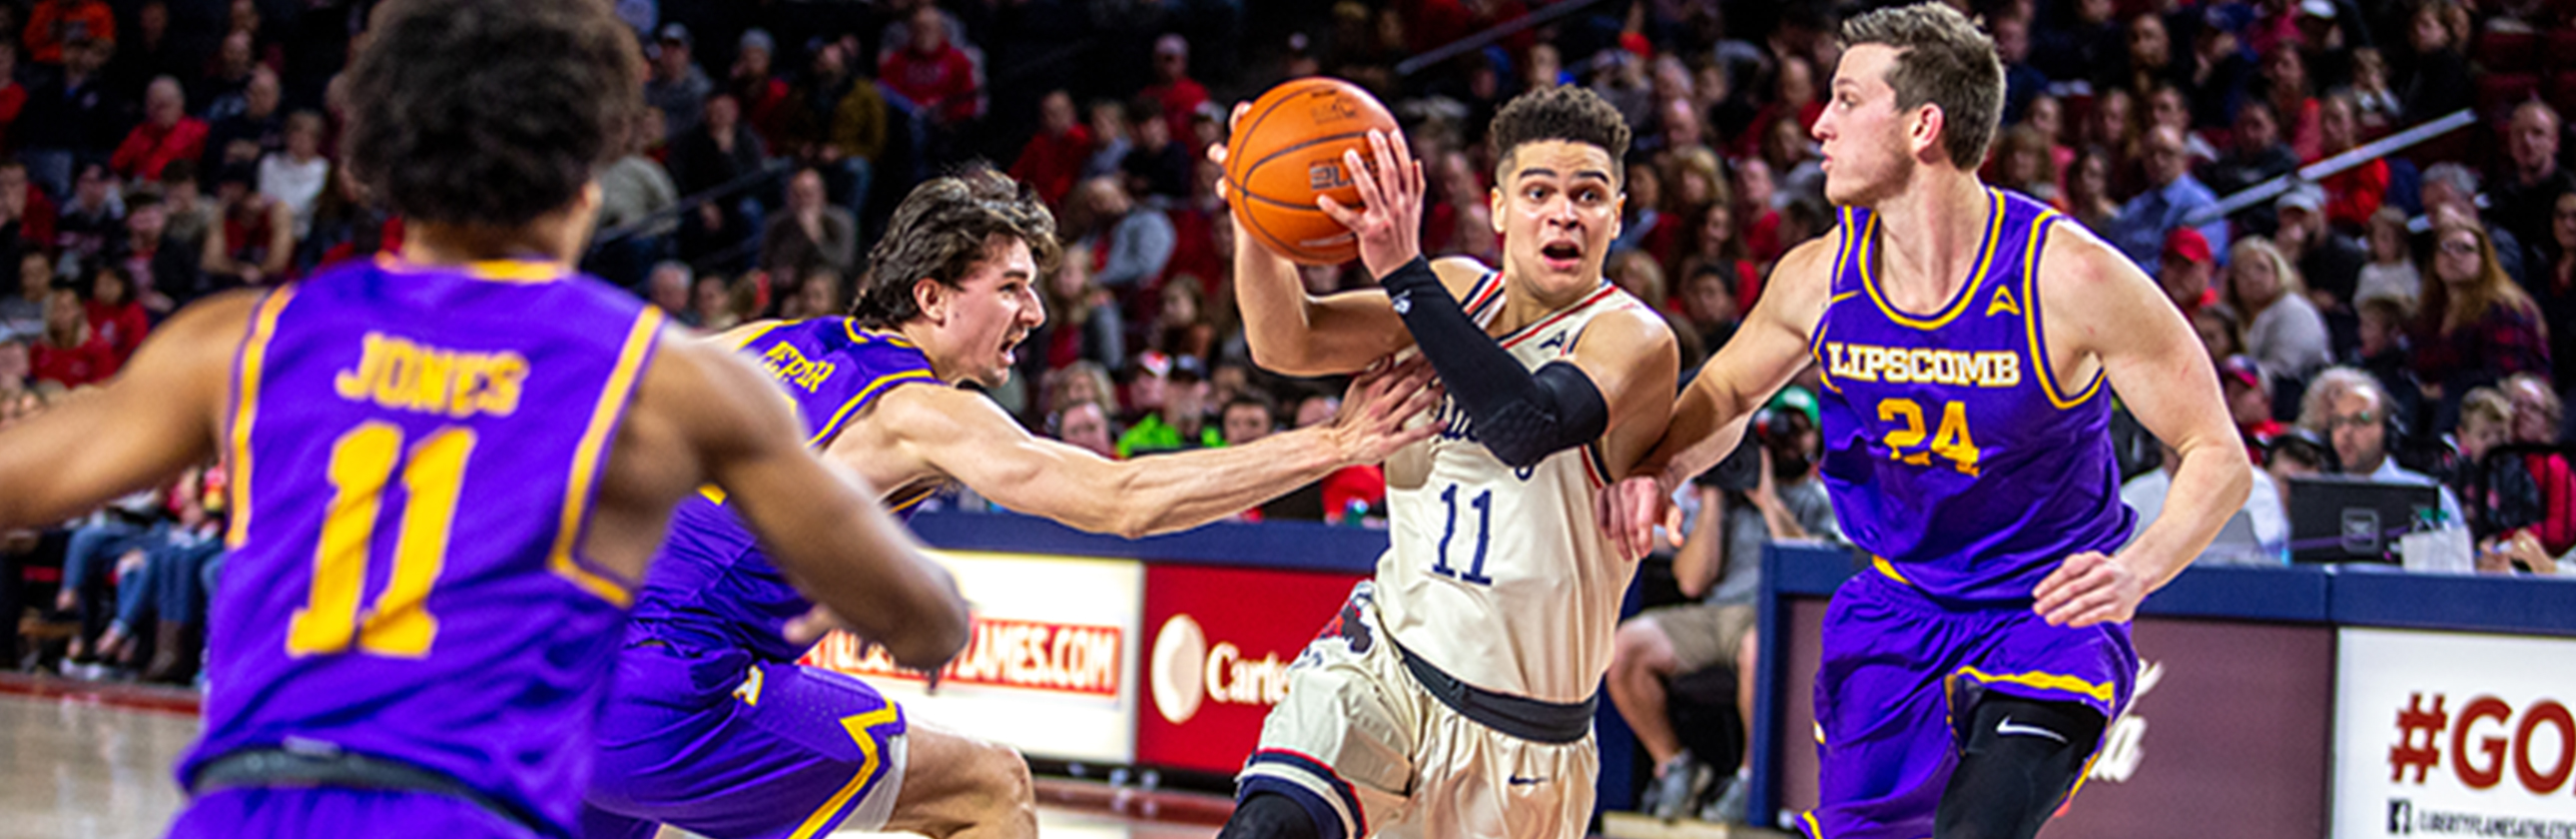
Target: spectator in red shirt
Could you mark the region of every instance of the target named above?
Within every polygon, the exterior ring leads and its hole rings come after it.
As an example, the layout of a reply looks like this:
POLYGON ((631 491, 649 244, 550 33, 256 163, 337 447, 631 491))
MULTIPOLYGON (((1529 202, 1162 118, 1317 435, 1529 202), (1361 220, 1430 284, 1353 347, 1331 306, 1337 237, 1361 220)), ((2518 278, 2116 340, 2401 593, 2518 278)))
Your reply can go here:
POLYGON ((157 182, 163 168, 173 160, 186 159, 192 160, 202 157, 209 128, 205 122, 186 116, 184 93, 178 81, 167 76, 153 79, 146 93, 144 108, 145 120, 131 131, 111 158, 111 168, 123 178, 157 182))
POLYGON ((2301 160, 2317 160, 2321 144, 2320 103, 2311 93, 2311 82, 2307 73, 2305 59, 2295 47, 2283 47, 2264 54, 2262 71, 2265 87, 2262 93, 2273 107, 2284 138, 2301 160))
POLYGON ((104 381, 117 373, 118 360, 111 344, 90 327, 79 295, 73 288, 62 286, 53 290, 47 301, 45 330, 31 347, 33 378, 39 382, 52 381, 66 388, 75 388, 104 381))
POLYGON ((246 172, 230 168, 218 176, 218 217, 204 241, 200 267, 216 287, 267 285, 281 279, 290 264, 293 249, 291 212, 286 205, 253 190, 246 172))
MULTIPOLYGON (((1625 185, 1626 196, 1620 233, 1613 241, 1612 250, 1641 249, 1670 266, 1678 257, 1686 218, 1666 209, 1660 174, 1654 164, 1640 160, 1627 163, 1625 185)), ((1487 203, 1485 194, 1455 195, 1444 190, 1443 201, 1431 209, 1435 214, 1446 208, 1464 209, 1466 202, 1487 203)), ((1426 236, 1426 250, 1433 250, 1426 236)), ((1435 221, 1432 230, 1440 229, 1435 221)))
POLYGON ((950 42, 946 23, 935 4, 924 4, 915 10, 910 22, 911 39, 906 48, 889 52, 881 62, 879 75, 884 85, 909 101, 917 112, 939 124, 958 124, 981 116, 980 85, 971 59, 950 42))
MULTIPOLYGON (((1799 126, 1813 126, 1823 110, 1824 104, 1817 96, 1813 65, 1805 57, 1791 56, 1781 61, 1775 76, 1774 100, 1757 112, 1749 126, 1768 126, 1775 120, 1794 114, 1799 126)), ((1746 131, 1737 138, 1733 148, 1729 150, 1730 157, 1743 158, 1759 154, 1763 131, 1746 131)))
POLYGON ((744 32, 739 41, 737 57, 730 73, 729 84, 742 108, 744 121, 761 135, 767 147, 784 150, 793 148, 785 143, 785 131, 788 114, 789 90, 787 83, 773 72, 774 41, 766 30, 754 28, 744 32))
MULTIPOLYGON (((1435 202, 1428 208, 1423 242, 1425 253, 1461 254, 1499 261, 1500 252, 1490 199, 1491 187, 1485 183, 1483 168, 1476 165, 1463 150, 1452 149, 1425 163, 1433 190, 1428 197, 1435 202)), ((1640 201, 1637 181, 1629 181, 1630 205, 1634 206, 1640 201)), ((1653 172, 1651 165, 1632 164, 1631 172, 1653 172)), ((1676 229, 1666 239, 1677 238, 1679 221, 1670 221, 1669 226, 1676 229)), ((1231 225, 1217 224, 1210 227, 1231 232, 1231 225)), ((1655 241, 1649 237, 1647 247, 1651 253, 1655 241)), ((1622 249, 1614 242, 1613 253, 1622 249)), ((1219 178, 1208 178, 1211 185, 1219 178)), ((1183 248, 1189 247, 1185 236, 1183 248)))
POLYGON ((9 130, 17 121, 28 99, 29 93, 26 86, 19 84, 15 77, 15 68, 18 52, 16 45, 0 40, 0 152, 11 148, 8 141, 9 130))
POLYGON ((1041 102, 1041 126, 1024 147, 1008 172, 1014 179, 1032 186, 1050 206, 1059 208, 1081 176, 1083 167, 1092 153, 1093 135, 1080 121, 1072 100, 1066 91, 1059 89, 1048 92, 1041 102))
MULTIPOLYGON (((17 160, 0 158, 0 255, 12 254, 29 243, 51 243, 54 234, 55 207, 42 191, 31 183, 27 167, 17 160)), ((15 259, 4 259, 0 264, 10 264, 15 259)))
MULTIPOLYGON (((1231 289, 1222 283, 1231 275, 1233 233, 1229 207, 1214 194, 1223 173, 1221 165, 1202 157, 1193 162, 1191 193, 1186 200, 1170 203, 1166 208, 1174 228, 1175 240, 1174 252, 1164 271, 1164 278, 1188 276, 1203 279, 1203 289, 1220 298, 1231 300, 1231 289)), ((1426 229, 1425 242, 1429 242, 1433 235, 1426 229)))
POLYGON ((1787 244, 1782 241, 1780 230, 1783 220, 1778 208, 1774 203, 1775 185, 1773 174, 1766 161, 1756 155, 1737 160, 1732 168, 1738 221, 1743 231, 1742 237, 1751 258, 1767 266, 1783 253, 1787 244))
MULTIPOLYGON (((2338 231, 2350 235, 2366 230, 2370 217, 2382 205, 2389 187, 2390 171, 2384 159, 2375 158, 2363 164, 2327 177, 2320 182, 2327 196, 2325 214, 2338 231)), ((2359 141, 2358 105, 2350 93, 2338 91, 2320 101, 2318 121, 2320 142, 2316 158, 2306 161, 2312 163, 2352 149, 2359 141)))
POLYGON ((114 15, 108 4, 99 0, 38 0, 29 16, 23 35, 29 58, 36 63, 50 65, 62 63, 65 43, 75 40, 114 41, 116 36, 114 15))
POLYGON ((136 298, 133 278, 121 264, 101 264, 92 275, 90 299, 84 304, 84 314, 94 333, 110 347, 116 368, 120 368, 140 345, 150 326, 147 312, 136 298))
POLYGON ((1711 267, 1720 273, 1735 313, 1750 311, 1760 291, 1759 273, 1741 237, 1737 235, 1736 210, 1729 196, 1722 193, 1720 199, 1709 203, 1685 228, 1686 244, 1680 249, 1671 274, 1687 280, 1703 267, 1711 267))
POLYGON ((1182 35, 1166 34, 1157 39, 1154 50, 1153 68, 1157 82, 1142 91, 1142 96, 1156 100, 1162 105, 1162 112, 1174 138, 1189 138, 1193 136, 1189 122, 1201 105, 1209 102, 1209 95, 1204 86, 1188 76, 1189 44, 1182 35))

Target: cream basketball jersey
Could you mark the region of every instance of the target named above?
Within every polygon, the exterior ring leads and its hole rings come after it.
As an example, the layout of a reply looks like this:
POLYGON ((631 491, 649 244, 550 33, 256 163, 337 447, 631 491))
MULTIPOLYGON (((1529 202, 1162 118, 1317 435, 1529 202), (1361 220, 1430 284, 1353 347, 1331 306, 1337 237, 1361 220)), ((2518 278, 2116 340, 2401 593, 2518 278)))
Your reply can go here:
MULTIPOLYGON (((1472 421, 1455 401, 1445 398, 1435 411, 1441 433, 1396 453, 1388 462, 1391 543, 1377 570, 1377 600, 1383 623, 1398 644, 1473 687, 1550 702, 1579 703, 1592 697, 1610 659, 1612 635, 1634 566, 1621 558, 1596 522, 1596 496, 1609 480, 1597 441, 1550 455, 1532 467, 1516 469, 1501 462, 1478 441, 1472 421)), ((1587 325, 1600 314, 1643 304, 1605 281, 1583 299, 1497 339, 1518 362, 1531 370, 1568 356, 1587 325)), ((1503 308, 1503 281, 1498 273, 1488 273, 1463 300, 1478 324, 1490 324, 1503 308)))

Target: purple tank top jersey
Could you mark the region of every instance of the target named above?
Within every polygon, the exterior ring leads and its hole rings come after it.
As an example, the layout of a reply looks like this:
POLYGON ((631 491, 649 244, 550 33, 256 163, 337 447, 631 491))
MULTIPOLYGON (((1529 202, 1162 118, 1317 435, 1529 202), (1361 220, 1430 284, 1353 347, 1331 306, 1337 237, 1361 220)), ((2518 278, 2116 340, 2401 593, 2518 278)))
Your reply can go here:
POLYGON ((388 258, 337 267, 263 297, 237 353, 225 442, 232 492, 228 561, 210 616, 205 735, 179 767, 183 785, 208 761, 239 749, 342 750, 397 760, 449 775, 476 790, 565 826, 574 820, 591 758, 589 730, 611 673, 631 583, 589 562, 582 543, 601 473, 636 385, 650 364, 663 315, 611 287, 544 262, 493 262, 453 268, 410 265, 388 258))
MULTIPOLYGON (((695 651, 740 647, 772 661, 793 661, 804 653, 804 646, 789 644, 782 635, 786 622, 809 611, 812 604, 765 558, 754 537, 711 488, 683 502, 674 515, 670 534, 647 576, 636 605, 633 633, 695 651)), ((767 369, 800 412, 812 447, 822 448, 872 401, 895 388, 910 384, 940 384, 923 352, 898 334, 862 330, 846 318, 770 323, 753 331, 739 349, 767 369)), ((915 487, 885 502, 901 516, 930 494, 929 487, 915 487)))
POLYGON ((1934 314, 1900 312, 1877 282, 1883 234, 1872 211, 1845 207, 1830 302, 1812 337, 1811 351, 1824 370, 1821 421, 1824 451, 1822 472, 1846 536, 1879 559, 1879 570, 1942 600, 1967 603, 2027 601, 2038 582, 2069 554, 2117 549, 2131 531, 2135 515, 2120 502, 2108 422, 2111 408, 2099 374, 2061 394, 2049 366, 2035 269, 2049 228, 2065 217, 2022 195, 1990 189, 1990 218, 1974 271, 1955 297, 1934 314))

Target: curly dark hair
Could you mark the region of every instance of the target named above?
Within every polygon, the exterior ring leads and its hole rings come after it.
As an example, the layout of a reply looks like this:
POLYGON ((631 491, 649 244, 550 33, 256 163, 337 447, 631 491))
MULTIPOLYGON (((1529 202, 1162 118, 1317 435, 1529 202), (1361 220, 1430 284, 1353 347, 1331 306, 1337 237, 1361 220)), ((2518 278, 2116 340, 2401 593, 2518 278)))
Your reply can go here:
POLYGON ((395 0, 377 9, 370 42, 349 69, 349 111, 342 158, 360 180, 395 211, 415 221, 508 228, 524 225, 575 202, 599 166, 616 158, 640 101, 642 61, 633 35, 601 0, 395 0))
POLYGON ((1028 244, 1042 276, 1054 271, 1060 254, 1053 215, 1032 189, 991 168, 980 165, 921 183, 897 207, 882 237, 869 253, 869 266, 850 309, 863 328, 893 328, 921 314, 913 290, 917 280, 926 277, 955 288, 976 263, 986 258, 992 237, 1014 237, 1028 244))
POLYGON ((1561 140, 1597 146, 1608 153, 1614 165, 1610 176, 1616 181, 1624 178, 1623 159, 1630 146, 1631 130, 1618 110, 1592 91, 1581 86, 1561 85, 1531 90, 1513 98, 1500 109, 1490 123, 1489 133, 1496 155, 1498 181, 1508 177, 1513 166, 1513 153, 1523 144, 1553 140, 1561 140))

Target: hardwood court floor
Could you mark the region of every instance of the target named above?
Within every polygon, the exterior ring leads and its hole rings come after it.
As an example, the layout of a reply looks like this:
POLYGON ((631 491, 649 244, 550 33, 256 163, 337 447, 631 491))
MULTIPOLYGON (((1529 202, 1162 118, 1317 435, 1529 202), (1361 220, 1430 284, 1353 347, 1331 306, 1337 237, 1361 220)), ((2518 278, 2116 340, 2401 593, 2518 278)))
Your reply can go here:
MULTIPOLYGON (((160 836, 184 801, 171 775, 171 767, 199 732, 192 692, 123 686, 100 688, 47 678, 0 674, 0 839, 152 839, 160 836)), ((1221 798, 1185 794, 1132 794, 1093 784, 1042 779, 1039 784, 1041 834, 1052 839, 1203 839, 1214 836, 1225 808, 1221 798)), ((846 830, 834 835, 845 839, 870 835, 846 830)))

